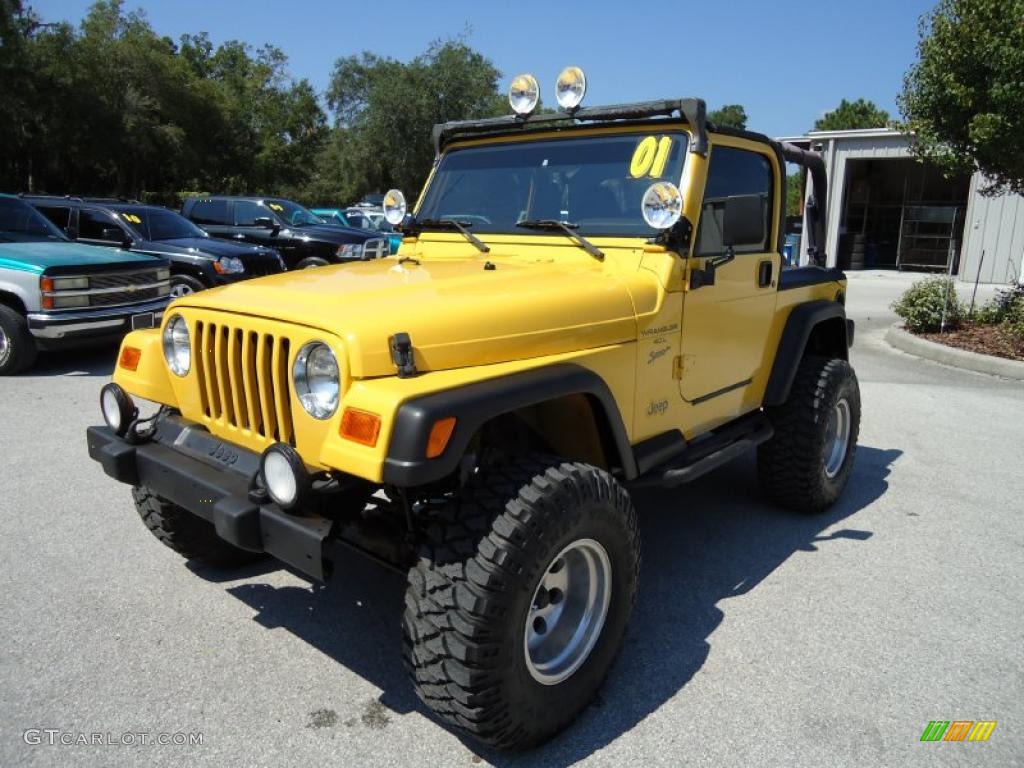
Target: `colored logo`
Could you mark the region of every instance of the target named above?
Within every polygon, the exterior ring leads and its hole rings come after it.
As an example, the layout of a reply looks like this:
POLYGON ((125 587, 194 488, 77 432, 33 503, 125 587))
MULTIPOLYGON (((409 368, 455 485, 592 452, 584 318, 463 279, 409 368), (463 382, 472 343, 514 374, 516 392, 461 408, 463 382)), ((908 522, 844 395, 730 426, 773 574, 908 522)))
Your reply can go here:
POLYGON ((930 721, 921 736, 921 741, 987 741, 995 728, 997 721, 930 721))

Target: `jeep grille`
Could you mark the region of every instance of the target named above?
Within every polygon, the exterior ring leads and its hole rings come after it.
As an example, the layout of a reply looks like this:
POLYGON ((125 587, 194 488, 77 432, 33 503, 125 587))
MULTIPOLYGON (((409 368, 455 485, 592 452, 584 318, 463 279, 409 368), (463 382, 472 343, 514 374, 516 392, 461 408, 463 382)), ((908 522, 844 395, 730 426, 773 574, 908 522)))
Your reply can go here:
POLYGON ((206 418, 238 429, 247 430, 268 441, 279 441, 294 445, 294 432, 290 407, 288 366, 290 343, 288 338, 207 321, 196 321, 196 365, 202 409, 206 418))

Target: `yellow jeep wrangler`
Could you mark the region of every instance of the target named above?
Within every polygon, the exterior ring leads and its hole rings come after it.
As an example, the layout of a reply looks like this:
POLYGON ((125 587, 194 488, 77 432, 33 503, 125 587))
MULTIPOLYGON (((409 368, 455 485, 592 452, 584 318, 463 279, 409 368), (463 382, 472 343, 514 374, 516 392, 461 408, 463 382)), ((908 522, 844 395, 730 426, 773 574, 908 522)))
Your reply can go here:
POLYGON ((641 548, 630 486, 684 484, 756 447, 759 478, 769 498, 802 513, 823 511, 839 498, 851 473, 860 417, 859 389, 847 357, 853 329, 844 312, 845 276, 835 269, 781 263, 788 161, 806 167, 814 184, 806 207, 805 254, 822 263, 824 167, 819 157, 754 133, 713 126, 698 98, 582 108, 583 74, 573 67, 558 79, 559 113, 535 114, 537 83, 530 75, 515 78, 510 95, 514 116, 436 126, 436 162, 413 213, 396 190, 385 196, 386 213, 405 233, 401 249, 394 257, 272 276, 185 296, 169 306, 160 329, 136 331, 125 338, 112 382, 100 393, 105 426, 88 428, 88 450, 110 476, 130 485, 141 519, 161 542, 188 558, 224 566, 267 554, 319 580, 356 549, 409 574, 404 616, 405 660, 419 697, 446 722, 500 749, 533 746, 565 727, 594 697, 620 646, 636 593, 641 548), (157 413, 142 419, 132 397, 159 403, 157 413))

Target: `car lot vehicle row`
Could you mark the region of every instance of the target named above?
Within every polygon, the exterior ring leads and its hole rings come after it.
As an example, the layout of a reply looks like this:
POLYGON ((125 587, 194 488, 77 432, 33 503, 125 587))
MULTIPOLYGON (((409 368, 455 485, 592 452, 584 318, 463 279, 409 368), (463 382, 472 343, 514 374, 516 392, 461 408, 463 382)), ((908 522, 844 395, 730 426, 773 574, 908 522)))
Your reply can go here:
MULTIPOLYGON (((514 77, 508 98, 516 115, 435 126, 437 162, 414 212, 399 190, 383 195, 381 210, 405 235, 397 259, 360 261, 316 274, 281 274, 180 298, 159 327, 127 335, 113 380, 100 393, 104 425, 87 429, 88 451, 108 475, 130 486, 141 520, 163 544, 194 560, 227 566, 269 554, 316 579, 356 548, 407 572, 403 658, 418 696, 451 726, 499 748, 528 748, 562 730, 594 698, 621 644, 638 586, 640 543, 630 489, 643 484, 679 486, 756 449, 760 482, 771 500, 803 513, 822 512, 840 498, 851 472, 860 422, 860 389, 847 357, 854 326, 845 316, 845 274, 819 266, 783 267, 787 161, 804 166, 814 181, 805 234, 811 259, 820 260, 825 223, 815 200, 827 198, 821 157, 754 133, 709 124, 702 99, 688 98, 602 107, 581 107, 587 83, 581 70, 570 66, 556 80, 557 113, 535 114, 540 92, 532 75, 514 77), (135 396, 161 404, 158 412, 140 421, 135 396)), ((311 212, 278 201, 203 198, 186 205, 186 215, 220 232, 260 238, 320 229, 311 212), (241 201, 254 204, 243 227, 234 209, 241 201), (203 219, 215 207, 228 226, 203 219)))
POLYGON ((115 250, 73 242, 33 207, 15 196, 0 195, 0 375, 16 374, 30 367, 40 350, 57 350, 73 346, 115 340, 130 330, 158 326, 170 295, 170 270, 168 260, 125 250, 115 250))
POLYGON ((321 218, 297 203, 281 198, 212 196, 191 198, 183 203, 182 214, 215 237, 274 248, 280 253, 288 269, 297 269, 378 258, 387 254, 387 245, 379 233, 347 227, 327 225, 321 218))
POLYGON ((97 199, 26 195, 22 198, 32 204, 70 238, 79 242, 129 250, 137 253, 159 256, 169 260, 171 267, 171 296, 175 297, 252 277, 278 273, 284 270, 284 263, 277 251, 264 246, 236 243, 214 238, 178 213, 160 206, 144 205, 132 202, 97 199))

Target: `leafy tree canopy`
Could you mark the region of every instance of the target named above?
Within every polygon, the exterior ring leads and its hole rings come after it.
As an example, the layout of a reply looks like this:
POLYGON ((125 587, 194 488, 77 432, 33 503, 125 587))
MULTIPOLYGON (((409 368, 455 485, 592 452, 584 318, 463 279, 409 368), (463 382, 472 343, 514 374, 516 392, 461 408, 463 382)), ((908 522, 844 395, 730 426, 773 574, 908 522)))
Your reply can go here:
POLYGON ((873 102, 860 98, 855 101, 850 101, 844 98, 836 108, 828 112, 814 123, 815 131, 859 129, 887 127, 891 120, 889 113, 877 107, 873 102))
POLYGON ((917 61, 905 76, 902 95, 897 99, 905 122, 903 127, 916 135, 915 152, 949 173, 970 173, 979 167, 992 181, 989 192, 1008 190, 1024 194, 1024 0, 940 0, 935 9, 921 19, 917 61))
POLYGON ((727 104, 718 109, 709 111, 707 117, 714 125, 730 127, 740 129, 746 129, 748 117, 743 106, 738 104, 727 104))

